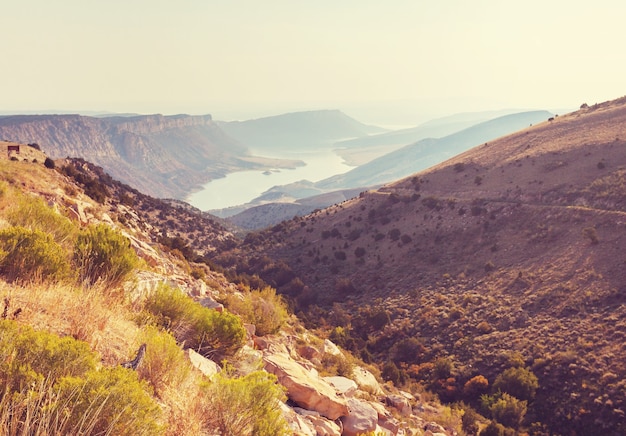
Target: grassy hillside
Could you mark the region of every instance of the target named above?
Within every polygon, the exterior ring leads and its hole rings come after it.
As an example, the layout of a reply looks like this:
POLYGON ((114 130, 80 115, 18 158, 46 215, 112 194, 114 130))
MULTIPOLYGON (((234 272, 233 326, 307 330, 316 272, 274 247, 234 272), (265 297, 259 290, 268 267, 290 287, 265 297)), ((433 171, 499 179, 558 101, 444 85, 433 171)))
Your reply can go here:
POLYGON ((329 330, 338 341, 362 357, 387 366, 386 378, 402 383, 417 382, 427 385, 447 401, 466 401, 497 421, 538 434, 624 434, 626 351, 623 340, 626 316, 626 259, 622 250, 626 245, 626 99, 622 98, 552 119, 475 148, 427 170, 312 215, 282 223, 265 232, 247 236, 246 253, 253 247, 259 254, 239 263, 239 271, 256 272, 292 299, 308 322, 329 330), (503 409, 520 411, 513 420, 502 416, 503 409))
MULTIPOLYGON (((181 202, 156 200, 113 180, 100 168, 79 159, 51 161, 30 149, 14 160, 0 159, 0 390, 0 433, 22 435, 74 434, 133 435, 305 435, 328 431, 339 435, 342 427, 395 434, 401 429, 420 431, 428 426, 446 434, 462 430, 462 409, 443 406, 418 387, 402 394, 391 384, 379 385, 370 367, 302 326, 274 290, 257 280, 258 287, 246 285, 240 276, 236 284, 208 265, 208 259, 237 244, 232 234, 212 218, 181 202), (321 376, 338 376, 354 385, 348 398, 358 411, 364 407, 375 417, 362 428, 345 405, 340 417, 326 418, 292 392, 294 383, 280 384, 278 376, 264 369, 266 357, 281 356, 277 361, 296 368, 346 402, 321 376), (355 384, 363 374, 370 375, 363 386, 355 384)), ((478 416, 471 425, 480 424, 478 416)))

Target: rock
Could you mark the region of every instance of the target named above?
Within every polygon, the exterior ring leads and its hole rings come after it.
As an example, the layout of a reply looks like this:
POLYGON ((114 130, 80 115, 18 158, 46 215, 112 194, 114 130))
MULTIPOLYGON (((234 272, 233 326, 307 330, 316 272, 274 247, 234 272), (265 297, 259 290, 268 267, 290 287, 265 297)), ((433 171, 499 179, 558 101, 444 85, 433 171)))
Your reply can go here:
POLYGON ((282 414, 289 426, 292 431, 293 435, 302 436, 317 436, 317 432, 313 424, 295 411, 295 410, 290 408, 285 404, 281 402, 280 405, 282 414))
POLYGON ((210 297, 204 297, 206 298, 199 299, 198 302, 203 306, 207 308, 217 310, 215 311, 221 312, 224 310, 224 306, 220 303, 219 303, 212 298, 210 297))
POLYGON ((444 428, 440 425, 434 422, 430 422, 425 425, 424 429, 425 431, 425 436, 429 431, 432 436, 446 436, 447 434, 445 428, 444 428))
POLYGON ((220 368, 216 363, 209 359, 203 356, 191 349, 186 349, 185 353, 193 366, 209 378, 211 378, 222 370, 220 368))
POLYGON ((359 366, 355 366, 352 375, 354 380, 360 389, 373 395, 381 395, 383 392, 376 378, 372 373, 365 369, 359 366))
POLYGON ((408 398, 402 395, 398 394, 391 394, 386 397, 385 400, 388 405, 395 408, 404 416, 409 416, 412 412, 412 408, 408 398))
POLYGON ((323 350, 325 354, 326 353, 337 356, 342 354, 339 348, 334 343, 327 339, 324 342, 324 346, 323 350))
POLYGON ((356 436, 359 434, 371 432, 376 430, 378 425, 378 413, 375 408, 367 402, 352 398, 348 399, 348 406, 350 410, 348 416, 341 417, 341 421, 343 424, 343 429, 342 436, 356 436))
POLYGON ((324 380, 334 387, 337 393, 344 396, 349 397, 354 395, 358 388, 357 384, 352 380, 345 377, 339 376, 333 376, 331 377, 323 377, 324 380))
POLYGON ((306 419, 310 421, 316 432, 316 436, 342 436, 342 429, 339 425, 332 421, 328 419, 321 416, 307 416, 306 419))
POLYGON ((310 345, 305 345, 298 348, 298 354, 305 359, 309 360, 317 358, 319 358, 321 355, 320 351, 316 348, 310 345))
POLYGON ((335 389, 322 379, 315 376, 301 365, 293 360, 287 354, 275 354, 264 357, 265 369, 269 372, 276 375, 280 384, 286 388, 288 397, 297 404, 305 409, 317 411, 322 415, 332 420, 348 415, 349 411, 347 401, 336 394, 335 389))

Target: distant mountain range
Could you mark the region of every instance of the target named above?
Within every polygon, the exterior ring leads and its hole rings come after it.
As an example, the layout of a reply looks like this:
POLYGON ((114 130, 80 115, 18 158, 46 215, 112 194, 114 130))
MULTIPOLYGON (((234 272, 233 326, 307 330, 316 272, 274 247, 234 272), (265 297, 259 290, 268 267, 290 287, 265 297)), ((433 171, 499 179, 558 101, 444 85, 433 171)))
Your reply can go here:
POLYGON ((230 136, 245 144, 256 152, 260 150, 268 151, 295 150, 307 147, 324 145, 329 146, 340 140, 348 138, 359 138, 374 134, 385 132, 383 128, 367 125, 359 122, 338 110, 322 110, 291 113, 275 116, 243 121, 222 122, 218 121, 218 125, 230 136))
MULTIPOLYGON (((243 207, 210 211, 213 213, 247 229, 261 228, 249 226, 253 224, 276 224, 287 217, 284 211, 297 212, 292 215, 308 213, 321 206, 324 198, 330 201, 322 206, 331 206, 335 197, 322 195, 336 191, 342 200, 351 198, 345 196, 346 192, 352 194, 397 180, 441 162, 468 149, 550 118, 552 114, 546 111, 529 111, 501 116, 478 124, 441 138, 426 138, 395 150, 345 173, 314 183, 302 181, 273 188, 243 207), (317 197, 316 206, 304 206, 308 203, 300 200, 306 197, 317 197), (288 208, 283 203, 296 203, 298 207, 288 208), (270 210, 278 213, 273 221, 270 217, 270 210), (241 217, 237 215, 250 208, 241 217), (280 207, 275 203, 281 203, 280 207)), ((457 119, 453 124, 441 120, 431 124, 432 132, 449 130, 454 125, 469 123, 472 118, 468 116, 466 120, 457 119)), ((372 138, 391 137, 394 132, 355 140, 363 144, 372 138)), ((421 130, 417 128, 412 130, 412 135, 421 130)))
POLYGON ((191 191, 199 188, 202 184, 236 170, 274 168, 278 167, 293 168, 301 162, 253 157, 246 146, 225 134, 209 115, 199 116, 180 115, 172 116, 157 115, 92 117, 77 115, 15 115, 0 117, 0 138, 18 142, 37 143, 51 158, 80 157, 101 166, 115 178, 153 196, 163 198, 168 197, 183 198, 191 191))

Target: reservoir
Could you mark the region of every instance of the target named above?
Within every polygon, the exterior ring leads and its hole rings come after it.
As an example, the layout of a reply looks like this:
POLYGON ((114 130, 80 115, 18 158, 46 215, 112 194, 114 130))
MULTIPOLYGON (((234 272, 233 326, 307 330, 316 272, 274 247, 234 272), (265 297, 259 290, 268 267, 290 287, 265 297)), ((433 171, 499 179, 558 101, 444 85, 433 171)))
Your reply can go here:
POLYGON ((331 149, 325 148, 303 153, 282 153, 270 156, 266 151, 260 152, 252 152, 252 154, 267 157, 289 159, 296 159, 304 161, 307 165, 292 169, 276 169, 269 172, 262 170, 232 172, 223 178, 213 180, 205 184, 202 190, 194 193, 187 197, 186 201, 192 205, 204 211, 214 209, 220 209, 247 203, 274 186, 284 185, 303 180, 308 180, 312 182, 316 182, 334 175, 344 173, 354 168, 345 164, 342 158, 336 154, 331 149))

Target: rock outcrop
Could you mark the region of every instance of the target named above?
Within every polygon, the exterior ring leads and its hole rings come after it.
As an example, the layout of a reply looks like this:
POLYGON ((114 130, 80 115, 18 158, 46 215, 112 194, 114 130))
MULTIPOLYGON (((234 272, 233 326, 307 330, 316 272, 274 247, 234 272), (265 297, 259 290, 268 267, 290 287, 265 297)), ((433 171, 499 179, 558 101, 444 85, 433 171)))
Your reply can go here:
POLYGON ((321 378, 293 360, 288 355, 282 354, 264 355, 265 370, 277 376, 279 383, 286 388, 289 399, 305 409, 315 411, 323 416, 333 420, 349 414, 348 404, 346 400, 337 395, 334 388, 321 378))
POLYGON ((221 177, 235 169, 264 168, 258 159, 251 161, 247 147, 225 134, 209 115, 197 116, 183 115, 167 116, 156 115, 99 118, 76 115, 20 115, 0 117, 0 138, 23 143, 37 143, 50 158, 81 157, 104 168, 111 176, 147 194, 160 198, 182 198, 213 178, 221 177))

